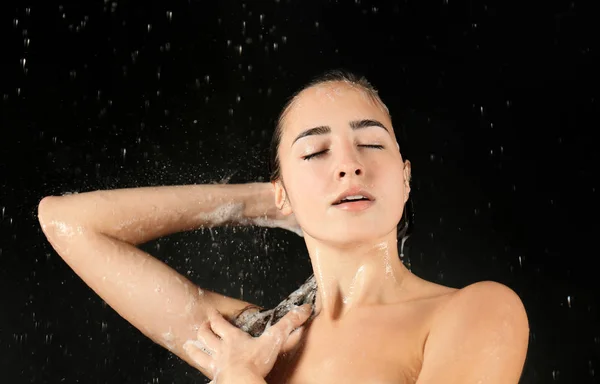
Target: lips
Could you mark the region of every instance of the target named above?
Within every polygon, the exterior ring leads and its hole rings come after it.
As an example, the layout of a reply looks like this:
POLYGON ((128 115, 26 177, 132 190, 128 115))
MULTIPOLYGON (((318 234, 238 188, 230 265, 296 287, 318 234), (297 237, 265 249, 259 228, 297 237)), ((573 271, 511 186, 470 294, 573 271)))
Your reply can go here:
POLYGON ((375 200, 373 196, 366 190, 359 187, 351 187, 339 195, 334 201, 331 205, 338 205, 344 202, 350 202, 348 201, 342 201, 350 197, 356 197, 358 198, 352 201, 364 201, 366 200, 371 201, 375 200), (363 196, 363 200, 359 199, 358 196, 363 196))

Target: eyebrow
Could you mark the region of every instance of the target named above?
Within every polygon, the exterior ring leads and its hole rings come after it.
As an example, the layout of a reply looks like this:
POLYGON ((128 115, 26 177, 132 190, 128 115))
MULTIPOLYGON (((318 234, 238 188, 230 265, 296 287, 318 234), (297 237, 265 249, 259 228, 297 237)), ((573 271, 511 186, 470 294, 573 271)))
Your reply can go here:
MULTIPOLYGON (((349 125, 352 130, 357 130, 366 128, 371 127, 379 127, 385 130, 389 135, 389 130, 380 122, 375 120, 367 119, 360 120, 350 121, 349 125)), ((296 137, 292 143, 292 145, 297 141, 302 138, 313 135, 323 135, 331 133, 331 126, 319 126, 312 128, 308 129, 302 132, 296 137)))

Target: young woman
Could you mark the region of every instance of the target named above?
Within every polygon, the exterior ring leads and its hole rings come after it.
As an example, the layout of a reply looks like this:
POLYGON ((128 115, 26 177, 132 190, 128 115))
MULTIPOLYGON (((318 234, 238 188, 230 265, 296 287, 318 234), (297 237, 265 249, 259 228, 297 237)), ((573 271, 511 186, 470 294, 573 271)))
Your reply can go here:
POLYGON ((336 70, 310 83, 294 96, 281 112, 273 139, 273 173, 271 183, 236 185, 200 185, 99 191, 42 199, 38 218, 49 241, 65 261, 107 303, 143 333, 220 383, 258 382, 289 383, 518 383, 524 362, 528 343, 528 320, 519 296, 502 284, 486 281, 455 289, 428 282, 411 273, 400 260, 397 249, 397 228, 410 192, 410 162, 402 159, 388 110, 367 80, 336 70), (134 246, 171 233, 214 225, 255 223, 301 230, 315 274, 289 301, 305 305, 294 309, 287 301, 274 311, 262 311, 258 306, 201 289, 163 263, 134 246))

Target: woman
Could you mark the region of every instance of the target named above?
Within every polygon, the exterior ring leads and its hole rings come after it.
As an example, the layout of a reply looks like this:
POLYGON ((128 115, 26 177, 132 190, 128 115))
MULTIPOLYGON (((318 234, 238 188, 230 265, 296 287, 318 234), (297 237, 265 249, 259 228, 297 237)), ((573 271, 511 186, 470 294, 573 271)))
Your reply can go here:
POLYGON ((273 139, 274 170, 271 184, 204 185, 100 191, 43 199, 39 207, 39 220, 50 243, 79 276, 115 310, 146 335, 219 382, 322 383, 332 382, 441 383, 518 383, 525 358, 528 340, 528 319, 519 297, 506 286, 492 282, 479 282, 459 290, 428 282, 412 274, 400 261, 397 250, 397 227, 410 192, 410 161, 403 161, 387 109, 371 85, 363 78, 335 70, 318 79, 297 93, 282 111, 273 139), (252 304, 200 289, 155 258, 134 246, 173 232, 224 224, 265 223, 265 218, 269 224, 293 229, 297 223, 305 240, 316 278, 293 302, 306 305, 289 312, 280 321, 252 304), (259 338, 250 336, 229 323, 236 324, 259 338))

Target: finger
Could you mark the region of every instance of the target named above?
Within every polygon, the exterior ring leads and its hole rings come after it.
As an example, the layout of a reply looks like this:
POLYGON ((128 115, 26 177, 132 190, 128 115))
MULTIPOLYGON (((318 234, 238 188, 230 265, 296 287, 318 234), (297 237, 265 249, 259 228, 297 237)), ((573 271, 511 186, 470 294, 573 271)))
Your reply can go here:
POLYGON ((184 343, 183 348, 186 353, 193 361, 196 364, 200 367, 207 370, 212 370, 212 356, 206 352, 206 350, 202 348, 202 345, 199 345, 197 341, 188 340, 184 343))
POLYGON ((209 320, 210 326, 213 332, 222 339, 225 338, 228 333, 236 331, 240 331, 234 326, 225 319, 223 317, 220 313, 215 310, 214 312, 211 311, 209 315, 209 320))
POLYGON ((197 339, 207 348, 212 351, 217 351, 220 345, 221 341, 214 333, 211 328, 209 321, 205 321, 207 322, 202 323, 197 332, 197 339))
POLYGON ((304 306, 297 307, 290 311, 284 316, 274 325, 265 330, 265 331, 261 336, 261 338, 266 340, 266 342, 271 343, 275 340, 276 344, 283 344, 293 330, 300 327, 310 316, 310 305, 302 305, 304 306))
POLYGON ((301 340, 304 334, 305 328, 306 327, 302 326, 301 327, 294 330, 284 342, 280 352, 282 353, 286 353, 292 351, 298 344, 301 340))
POLYGON ((284 316, 281 319, 274 327, 283 332, 287 337, 294 329, 298 328, 307 321, 311 314, 311 306, 308 304, 307 304, 297 307, 290 311, 284 316))

